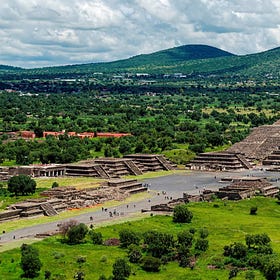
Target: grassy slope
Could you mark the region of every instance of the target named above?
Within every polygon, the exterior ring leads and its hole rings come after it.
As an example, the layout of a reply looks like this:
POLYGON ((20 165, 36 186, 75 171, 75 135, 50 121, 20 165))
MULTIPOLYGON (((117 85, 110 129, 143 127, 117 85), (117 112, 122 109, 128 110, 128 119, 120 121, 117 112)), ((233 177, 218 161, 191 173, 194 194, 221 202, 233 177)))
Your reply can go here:
MULTIPOLYGON (((274 251, 280 253, 280 237, 278 229, 280 214, 280 207, 274 199, 258 198, 238 202, 190 203, 190 208, 194 215, 192 223, 185 225, 172 223, 171 217, 167 216, 156 216, 137 221, 124 223, 96 229, 101 232, 105 238, 114 237, 118 237, 118 231, 123 228, 130 228, 142 232, 151 229, 169 232, 175 235, 180 231, 187 228, 194 227, 198 229, 204 227, 208 228, 210 234, 208 238, 210 246, 208 251, 200 257, 194 270, 180 268, 177 263, 170 263, 162 268, 160 273, 145 273, 137 267, 133 265, 133 271, 137 274, 132 276, 128 279, 151 279, 155 280, 166 279, 204 279, 202 280, 228 279, 228 270, 212 270, 207 268, 208 264, 213 263, 213 260, 221 258, 224 245, 229 244, 235 241, 240 241, 244 242, 245 235, 249 233, 253 234, 265 232, 271 237, 274 251), (250 206, 258 206, 258 211, 256 216, 249 215, 250 206), (218 204, 218 208, 212 206, 218 204)), ((111 275, 112 265, 116 257, 122 257, 126 255, 126 252, 117 247, 94 246, 88 243, 74 246, 62 245, 56 236, 51 238, 34 244, 39 250, 44 265, 41 271, 48 270, 52 271, 52 275, 59 274, 64 274, 67 278, 56 278, 59 279, 72 279, 75 272, 80 270, 84 271, 86 275, 86 279, 97 279, 103 273, 107 276, 111 275), (79 268, 75 258, 80 255, 86 256, 87 262, 79 268), (107 262, 102 262, 101 257, 106 256, 107 262), (56 259, 55 256, 64 255, 56 259)), ((0 275, 6 279, 18 279, 18 276, 21 272, 19 267, 20 255, 18 248, 1 254, 1 260, 0 275), (14 263, 10 262, 12 258, 16 261, 14 263)), ((236 279, 245 279, 245 272, 240 272, 236 279)), ((264 278, 256 271, 256 279, 260 280, 264 278)), ((44 279, 42 273, 38 279, 44 279)))

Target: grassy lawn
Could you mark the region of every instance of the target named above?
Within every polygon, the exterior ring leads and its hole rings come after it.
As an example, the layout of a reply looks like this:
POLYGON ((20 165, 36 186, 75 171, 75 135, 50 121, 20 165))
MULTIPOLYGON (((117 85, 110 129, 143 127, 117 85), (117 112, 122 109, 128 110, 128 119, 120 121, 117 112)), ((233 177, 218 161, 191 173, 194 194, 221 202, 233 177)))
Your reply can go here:
POLYGON ((52 178, 54 177, 46 178, 37 178, 35 179, 38 188, 51 188, 52 184, 56 181, 58 183, 60 187, 65 187, 69 186, 79 188, 77 189, 98 187, 100 183, 105 181, 107 180, 97 178, 87 177, 70 177, 66 176, 68 177, 62 177, 52 178))
MULTIPOLYGON (((113 225, 98 228, 97 231, 102 232, 104 239, 118 237, 118 233, 121 229, 128 228, 142 233, 151 229, 171 233, 176 237, 177 233, 185 229, 194 228, 199 229, 205 227, 209 230, 209 249, 199 257, 194 269, 179 267, 178 263, 174 262, 162 266, 159 273, 148 273, 143 271, 139 266, 131 265, 133 273, 128 279, 140 280, 141 279, 166 280, 174 279, 179 280, 183 279, 204 280, 228 279, 229 270, 223 269, 211 269, 207 266, 222 258, 223 247, 237 241, 244 242, 244 238, 246 234, 268 233, 272 241, 272 246, 275 252, 280 253, 280 239, 279 228, 280 208, 275 199, 268 199, 259 197, 251 200, 246 200, 238 202, 226 202, 218 201, 210 203, 206 202, 196 203, 191 203, 188 208, 193 212, 194 218, 190 224, 176 224, 172 222, 172 217, 168 216, 155 216, 113 225), (253 216, 249 214, 251 206, 258 206, 257 215, 253 216)), ((35 279, 44 279, 44 271, 47 270, 51 271, 53 279, 73 279, 73 275, 78 271, 83 271, 85 274, 85 279, 98 279, 102 273, 107 277, 112 274, 112 265, 117 257, 126 257, 127 251, 118 247, 108 247, 101 245, 93 245, 89 242, 79 245, 68 245, 60 243, 59 237, 52 237, 33 244, 39 249, 40 256, 43 266, 40 276, 35 279), (80 265, 77 262, 77 256, 82 256, 86 257, 86 262, 80 265)), ((1 261, 0 272, 2 279, 19 279, 21 273, 20 264, 20 252, 18 248, 13 250, 2 252, 0 256, 1 261)), ((235 279, 238 280, 245 279, 245 275, 246 271, 240 271, 235 279)), ((257 271, 255 271, 255 279, 262 280, 265 278, 257 271)))

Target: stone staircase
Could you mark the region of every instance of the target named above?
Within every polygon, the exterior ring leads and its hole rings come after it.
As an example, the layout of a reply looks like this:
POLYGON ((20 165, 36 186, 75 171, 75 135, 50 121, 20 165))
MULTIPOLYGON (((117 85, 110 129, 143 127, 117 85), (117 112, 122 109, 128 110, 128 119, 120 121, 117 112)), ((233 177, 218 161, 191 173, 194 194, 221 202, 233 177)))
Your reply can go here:
POLYGON ((40 206, 46 216, 53 216, 58 214, 58 212, 53 208, 51 204, 47 203, 43 203, 45 204, 41 204, 40 206))
POLYGON ((158 156, 156 157, 157 159, 161 164, 164 168, 164 169, 168 170, 172 170, 175 168, 162 156, 158 156))
POLYGON ((143 173, 133 161, 127 160, 124 162, 129 169, 133 174, 134 175, 142 175, 143 173))
POLYGON ((110 178, 110 176, 106 170, 100 165, 95 165, 95 168, 96 172, 101 176, 99 177, 106 178, 110 178))
POLYGON ((250 163, 245 157, 245 156, 240 154, 236 154, 236 156, 240 161, 246 169, 251 169, 252 167, 250 163))

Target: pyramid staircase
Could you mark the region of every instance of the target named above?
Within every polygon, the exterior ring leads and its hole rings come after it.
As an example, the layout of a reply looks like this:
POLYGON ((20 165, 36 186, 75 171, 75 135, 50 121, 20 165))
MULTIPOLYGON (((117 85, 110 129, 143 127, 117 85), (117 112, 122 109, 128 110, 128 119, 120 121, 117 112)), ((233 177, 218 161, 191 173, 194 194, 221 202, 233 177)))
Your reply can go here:
POLYGON ((127 160, 124 162, 129 169, 133 174, 134 175, 142 175, 143 173, 133 161, 127 160))
POLYGON ((236 154, 236 156, 240 161, 246 169, 251 169, 252 167, 251 163, 247 160, 245 156, 241 154, 236 154))
POLYGON ((156 157, 157 159, 161 164, 164 168, 166 170, 172 170, 175 168, 162 156, 158 156, 156 157))
POLYGON ((103 166, 99 165, 96 165, 94 166, 96 171, 100 177, 105 178, 110 178, 110 176, 103 166))
POLYGON ((46 216, 53 216, 58 214, 58 213, 53 207, 50 203, 43 203, 45 204, 41 204, 40 206, 46 216))

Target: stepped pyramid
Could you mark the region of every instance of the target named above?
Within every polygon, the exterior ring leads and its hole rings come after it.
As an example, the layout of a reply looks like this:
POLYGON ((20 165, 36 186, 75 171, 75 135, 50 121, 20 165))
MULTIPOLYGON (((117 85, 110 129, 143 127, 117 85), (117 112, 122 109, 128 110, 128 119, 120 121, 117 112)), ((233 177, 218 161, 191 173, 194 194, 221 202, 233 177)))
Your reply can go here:
POLYGON ((261 161, 268 157, 271 154, 280 147, 280 119, 272 125, 265 125, 258 127, 254 128, 250 135, 246 137, 242 142, 236 143, 226 151, 236 153, 240 153, 244 154, 247 158, 261 161))
POLYGON ((242 141, 235 144, 224 152, 220 152, 202 153, 196 156, 196 158, 186 165, 186 168, 200 170, 236 170, 249 169, 253 167, 252 162, 255 160, 260 161, 267 165, 280 165, 280 120, 271 125, 265 125, 254 128, 250 134, 242 141))

